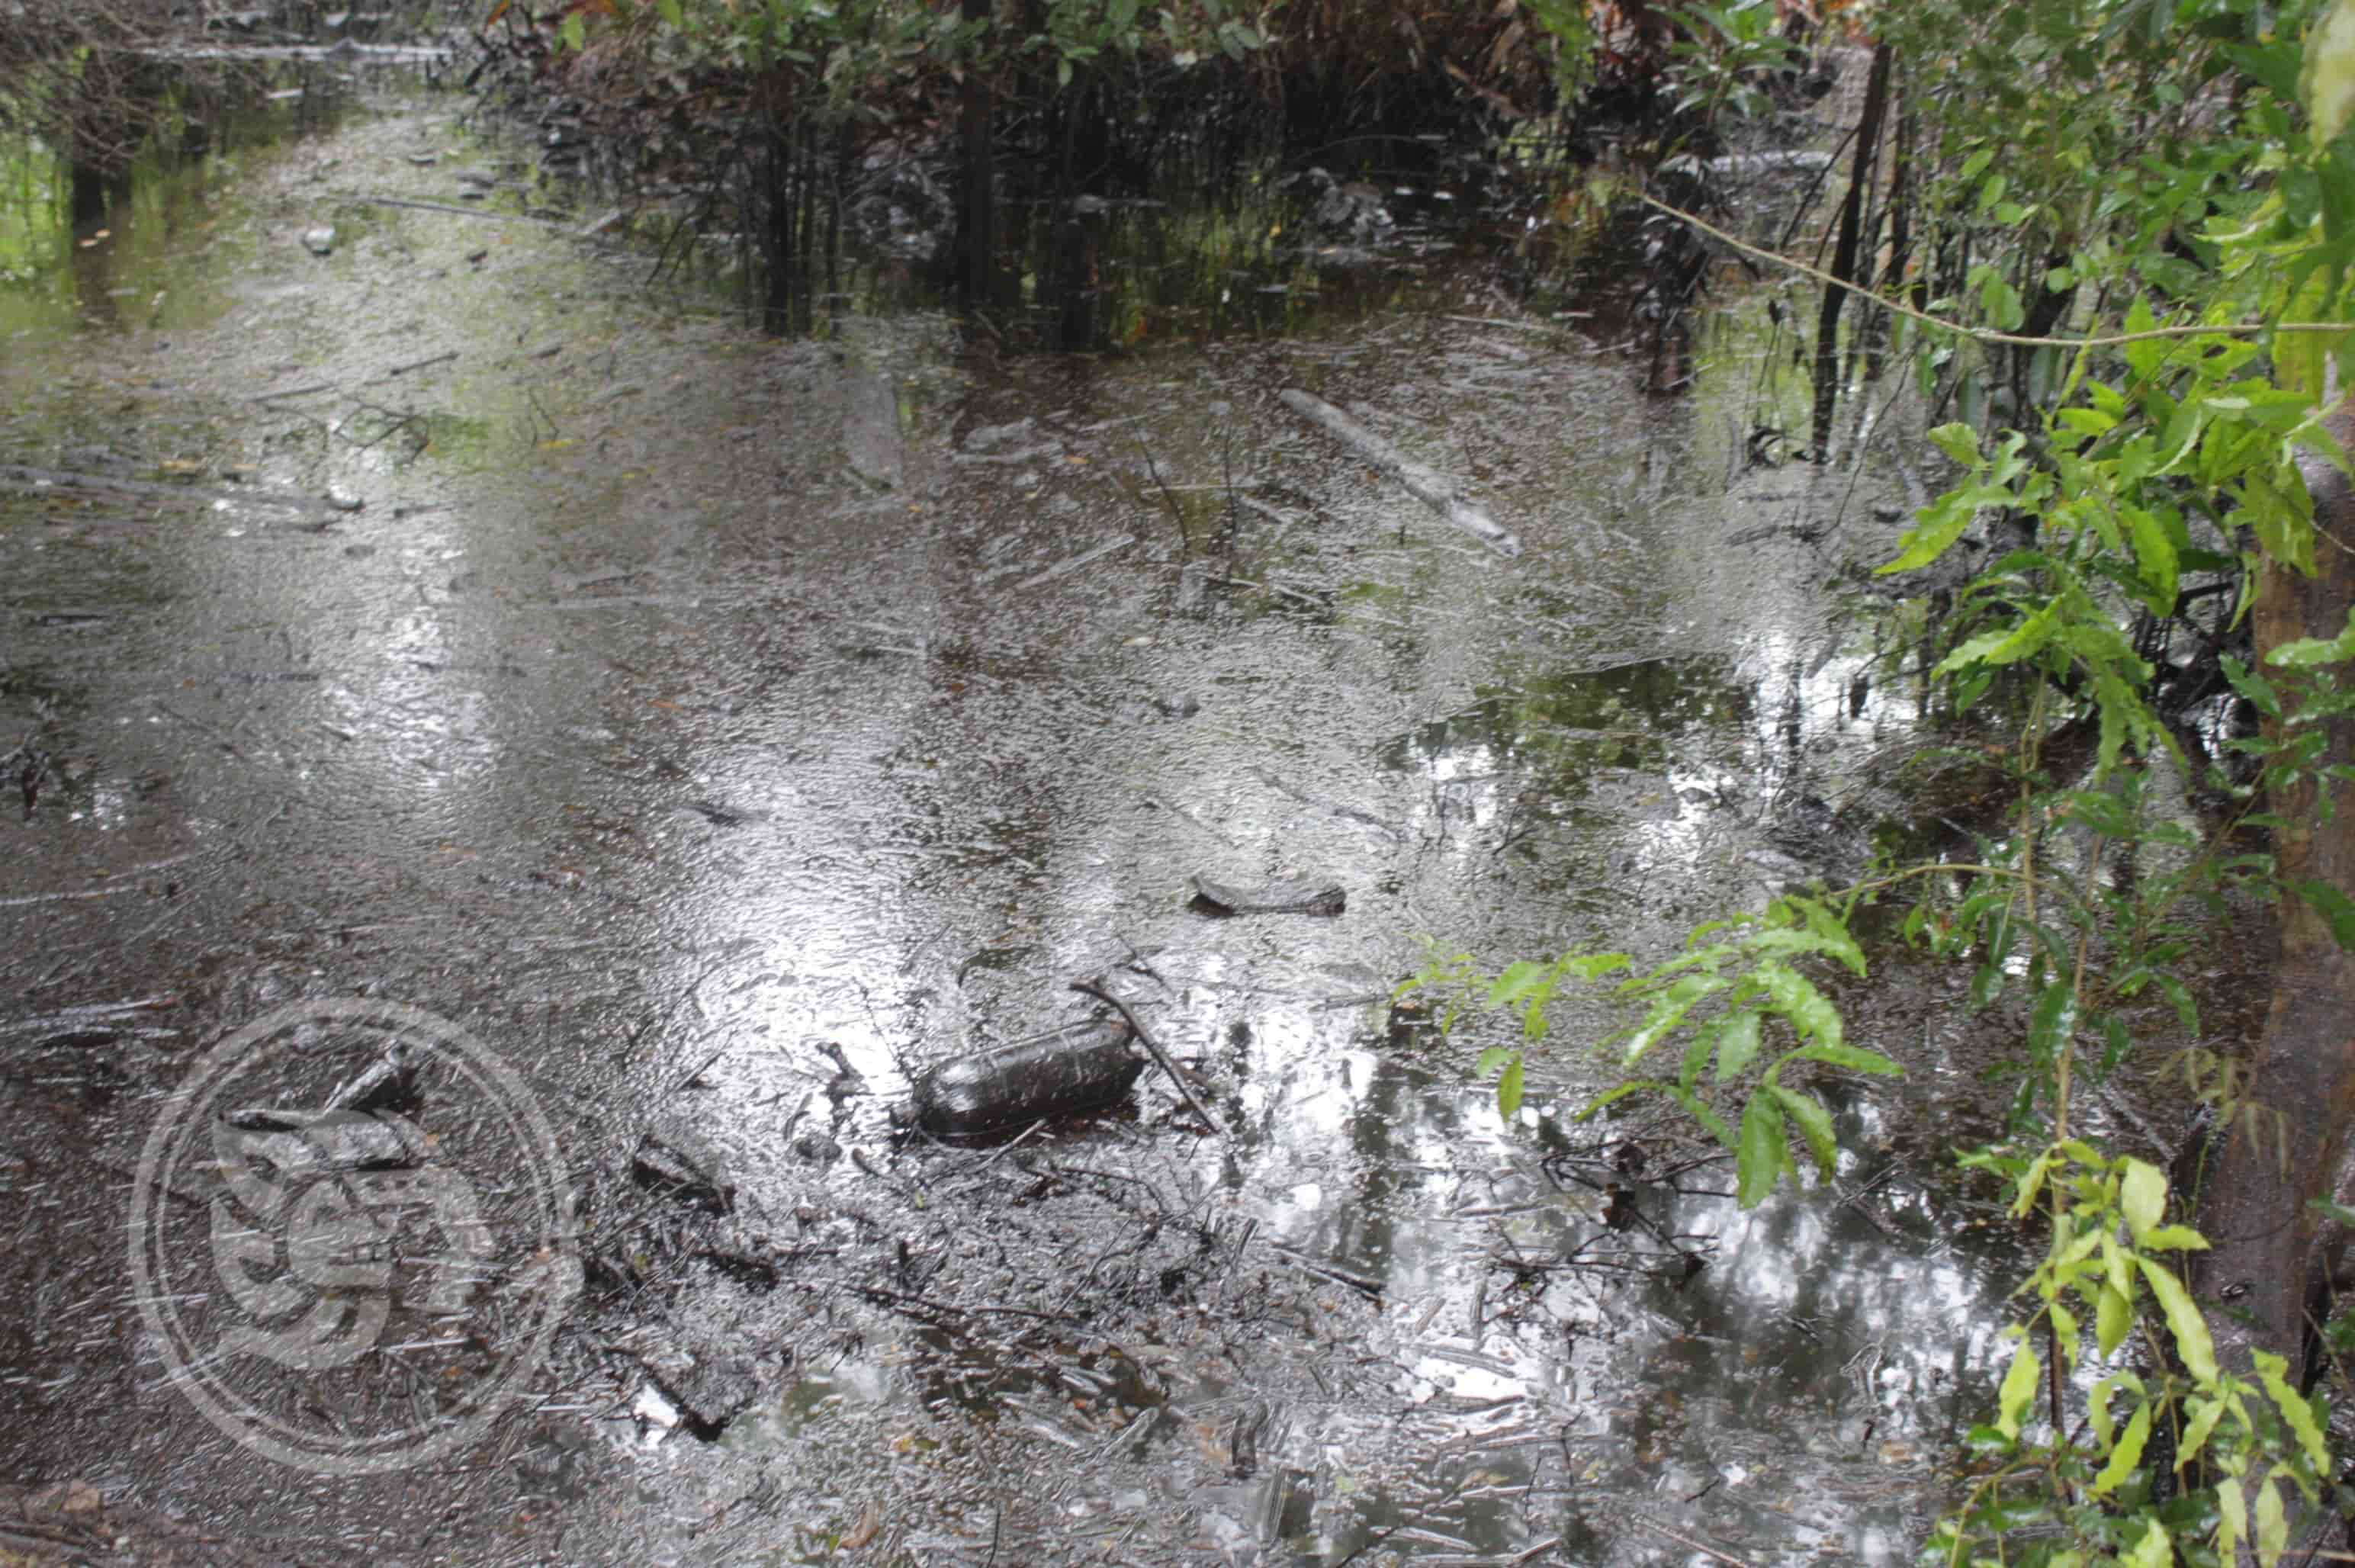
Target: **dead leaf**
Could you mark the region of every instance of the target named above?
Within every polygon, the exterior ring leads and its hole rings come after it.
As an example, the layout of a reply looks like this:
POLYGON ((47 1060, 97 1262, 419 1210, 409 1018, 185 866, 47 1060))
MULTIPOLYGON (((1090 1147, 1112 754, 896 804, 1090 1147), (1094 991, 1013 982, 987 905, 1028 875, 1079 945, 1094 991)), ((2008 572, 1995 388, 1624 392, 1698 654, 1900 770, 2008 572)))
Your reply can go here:
POLYGON ((870 1502, 866 1508, 857 1526, 841 1539, 839 1545, 842 1551, 857 1551, 870 1542, 879 1531, 882 1520, 882 1510, 879 1504, 870 1502))

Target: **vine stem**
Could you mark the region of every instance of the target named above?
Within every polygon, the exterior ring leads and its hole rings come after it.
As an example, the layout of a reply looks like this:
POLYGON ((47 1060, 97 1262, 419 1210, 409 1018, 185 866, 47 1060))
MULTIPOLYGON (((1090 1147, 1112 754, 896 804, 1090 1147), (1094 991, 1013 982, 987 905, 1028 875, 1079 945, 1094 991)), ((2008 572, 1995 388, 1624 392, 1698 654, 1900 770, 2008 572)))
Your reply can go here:
POLYGON ((1815 267, 1746 242, 1691 213, 1638 191, 1636 199, 1691 226, 1735 250, 1810 277, 1827 286, 1862 294, 1884 310, 1977 342, 2076 349, 2205 336, 2248 336, 2270 332, 2344 334, 2355 329, 2347 324, 2292 322, 2225 324, 2159 327, 2135 332, 2072 338, 2016 335, 1966 326, 1882 297, 1872 290, 1815 267))

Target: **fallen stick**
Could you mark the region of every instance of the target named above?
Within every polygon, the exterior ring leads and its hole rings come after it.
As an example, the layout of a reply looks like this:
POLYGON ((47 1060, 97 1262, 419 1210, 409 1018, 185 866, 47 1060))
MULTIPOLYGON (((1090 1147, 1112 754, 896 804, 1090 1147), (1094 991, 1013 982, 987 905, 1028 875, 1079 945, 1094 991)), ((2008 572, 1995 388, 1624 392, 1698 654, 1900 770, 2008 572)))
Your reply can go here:
POLYGON ((269 392, 252 397, 248 401, 259 404, 284 399, 308 395, 338 389, 331 383, 313 383, 288 389, 269 392))
POLYGON ((523 222, 568 232, 574 232, 571 223, 483 208, 471 208, 410 198, 353 193, 340 196, 338 199, 357 205, 394 207, 506 222, 523 222))
POLYGON ((236 505, 259 505, 308 512, 324 510, 319 502, 308 497, 262 490, 229 491, 107 475, 50 470, 18 464, 0 464, 0 488, 32 493, 56 489, 106 490, 199 504, 219 502, 236 505))
POLYGON ((1482 506, 1461 497, 1456 482, 1414 460, 1333 406, 1297 389, 1286 389, 1278 395, 1286 406, 1353 449, 1369 462, 1397 478, 1409 491, 1459 528, 1475 536, 1502 555, 1515 558, 1523 552, 1518 538, 1497 523, 1482 506))
POLYGON ((460 357, 457 350, 449 350, 442 353, 391 367, 377 377, 359 384, 365 386, 399 377, 409 372, 455 360, 460 357))
POLYGON ((1220 1136, 1225 1136, 1222 1125, 1204 1107, 1180 1075, 1174 1062, 1150 1036, 1125 1003, 1109 990, 1089 979, 1071 982, 1070 989, 1097 997, 1114 1008, 1196 1115, 1220 1136))

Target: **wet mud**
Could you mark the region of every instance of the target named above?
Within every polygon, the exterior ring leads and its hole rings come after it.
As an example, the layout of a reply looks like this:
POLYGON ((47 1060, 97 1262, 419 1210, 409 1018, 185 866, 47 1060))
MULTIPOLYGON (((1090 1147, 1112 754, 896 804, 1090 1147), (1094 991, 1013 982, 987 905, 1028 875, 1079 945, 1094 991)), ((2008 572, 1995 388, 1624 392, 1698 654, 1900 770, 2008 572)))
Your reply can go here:
MULTIPOLYGON (((1423 261, 1407 307, 1287 323, 1119 357, 997 359, 922 312, 850 320, 821 342, 751 336, 724 298, 649 288, 649 259, 563 206, 443 100, 402 100, 207 184, 162 251, 18 308, 0 429, 0 744, 19 745, 0 858, 0 1475, 309 1561, 1752 1563, 1910 1558, 1982 1406, 2014 1244, 1947 1169, 1947 1148, 1991 1126, 1977 1072, 2003 1020, 1967 1018, 1939 975, 1859 997, 1849 1031, 1910 1076, 1842 1099, 1838 1177, 1742 1214, 1713 1151, 1665 1118, 1575 1124, 1603 1013, 1560 1018, 1516 1125, 1466 1076, 1476 1040, 1391 1000, 1419 937, 1501 960, 1575 943, 1665 954, 1688 925, 1813 875, 1853 870, 1914 737, 1914 696, 1828 585, 1845 559, 1879 559, 1900 481, 1758 464, 1746 416, 1768 327, 1740 304, 1705 323, 1689 396, 1646 398, 1644 348, 1590 322, 1529 319, 1476 255, 1423 261), (123 1232, 152 1130, 205 1052, 305 997, 401 1002, 456 1022, 510 1068, 546 1115, 580 1287, 525 1392, 475 1445, 414 1471, 325 1477, 257 1456, 176 1387, 126 1268, 123 1232), (1119 1040, 1074 979, 1107 977, 1174 1066, 944 1142, 910 1125, 915 1086, 960 1056, 1073 1029, 1119 1040), (1305 398, 1510 530, 1507 557, 1296 410, 1305 398)), ((354 1427, 432 1410, 483 1344, 411 1302, 330 1386, 354 1427)), ((352 1170, 487 1146, 486 1092, 422 1071, 352 1170)), ((324 1049, 255 1083, 256 1104, 323 1107, 375 1057, 324 1049)), ((160 1202, 198 1229, 219 1190, 196 1177, 160 1202)), ((496 1229, 529 1195, 485 1183, 482 1223, 496 1229)))

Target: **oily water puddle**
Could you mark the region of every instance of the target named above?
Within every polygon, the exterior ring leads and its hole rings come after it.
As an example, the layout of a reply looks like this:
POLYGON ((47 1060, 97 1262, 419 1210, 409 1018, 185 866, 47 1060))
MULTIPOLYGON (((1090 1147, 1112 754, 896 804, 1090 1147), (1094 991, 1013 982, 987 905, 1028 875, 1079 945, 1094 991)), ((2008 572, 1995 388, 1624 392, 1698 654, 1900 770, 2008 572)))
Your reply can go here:
MULTIPOLYGON (((0 1479, 88 1483, 110 1508, 203 1529, 267 1560, 1037 1563, 1901 1562, 1950 1492, 1956 1436, 1985 1412, 2016 1253, 1948 1154, 1990 1127, 1977 1075, 2002 1022, 1968 1017, 1955 977, 1886 955, 1851 999, 1850 1037, 1907 1064, 1901 1083, 1825 1085, 1844 1124, 1838 1177, 1739 1212, 1729 1168, 1668 1116, 1575 1123, 1609 1012, 1563 1008, 1513 1126, 1468 1068, 1490 1025, 1446 1039, 1390 996, 1433 938, 1492 964, 1582 944, 1665 956, 1691 925, 1810 874, 1853 875, 1913 738, 1914 695, 1828 582, 1887 553, 1895 475, 1744 461, 1762 384, 1800 417, 1762 292, 1721 296, 1681 396, 1645 397, 1633 328, 1519 309, 1479 254, 1433 241, 1223 332, 1103 357, 990 356, 935 313, 848 314, 819 342, 762 340, 722 294, 667 280, 442 99, 390 90, 340 123, 144 173, 97 229, 65 226, 37 150, 18 147, 0 250, 8 418, 0 433, 0 736, 43 753, 0 859, 0 1187, 16 1230, 0 1260, 0 1479), (220 1041, 321 997, 430 1009, 507 1070, 426 1072, 407 1117, 472 1184, 449 1233, 502 1235, 555 1193, 572 1220, 443 1299, 401 1297, 357 1358, 299 1374, 223 1337, 260 1285, 218 1281, 225 1157, 155 1158, 220 1041), (890 1115, 927 1063, 1093 1017, 1077 978, 1104 976, 1190 1074, 1217 1135, 1152 1071, 1123 1105, 966 1147, 911 1136, 890 1115), (284 1464, 240 1438, 222 1399, 306 1452, 448 1420, 520 1336, 537 1353, 515 1398, 471 1442, 410 1468, 284 1464), (1292 411, 1285 389, 1319 397, 1472 491, 1525 547, 1500 556, 1292 411), (1190 880, 1338 883, 1343 913, 1213 916, 1188 902, 1190 880), (530 1173, 495 1152, 518 1092, 540 1117, 530 1173)), ((316 1019, 222 1093, 315 1107, 368 1060, 316 1019)))

